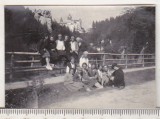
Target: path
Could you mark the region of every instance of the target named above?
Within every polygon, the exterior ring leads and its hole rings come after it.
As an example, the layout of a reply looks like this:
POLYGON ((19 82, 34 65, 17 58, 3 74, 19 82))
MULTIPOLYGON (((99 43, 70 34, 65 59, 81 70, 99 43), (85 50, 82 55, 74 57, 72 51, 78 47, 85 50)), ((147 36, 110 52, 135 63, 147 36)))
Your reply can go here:
MULTIPOLYGON (((18 82, 10 83, 6 83, 5 86, 5 90, 16 89, 25 88, 29 86, 30 84, 31 86, 31 81, 20 81, 18 82)), ((62 76, 58 76, 60 77, 54 77, 46 78, 45 77, 44 82, 45 86, 47 84, 55 84, 64 82, 64 77, 62 76)), ((139 71, 149 69, 153 69, 156 67, 154 66, 152 67, 146 67, 138 68, 124 69, 125 74, 126 73, 128 72, 139 71)))

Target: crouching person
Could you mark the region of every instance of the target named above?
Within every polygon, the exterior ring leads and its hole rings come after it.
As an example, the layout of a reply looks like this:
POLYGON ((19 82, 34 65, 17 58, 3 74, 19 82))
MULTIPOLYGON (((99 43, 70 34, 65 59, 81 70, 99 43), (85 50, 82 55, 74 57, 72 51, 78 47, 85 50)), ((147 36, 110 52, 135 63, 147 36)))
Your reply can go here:
POLYGON ((43 39, 40 41, 38 49, 40 54, 41 54, 42 60, 41 58, 41 63, 42 65, 46 65, 46 67, 48 70, 52 70, 52 68, 50 64, 50 54, 48 50, 48 45, 49 39, 47 38, 49 38, 47 34, 46 33, 44 39, 43 39))
POLYGON ((112 63, 112 68, 114 71, 112 74, 111 81, 112 79, 112 86, 117 87, 121 89, 123 89, 125 87, 124 74, 123 70, 115 63, 113 65, 112 63))

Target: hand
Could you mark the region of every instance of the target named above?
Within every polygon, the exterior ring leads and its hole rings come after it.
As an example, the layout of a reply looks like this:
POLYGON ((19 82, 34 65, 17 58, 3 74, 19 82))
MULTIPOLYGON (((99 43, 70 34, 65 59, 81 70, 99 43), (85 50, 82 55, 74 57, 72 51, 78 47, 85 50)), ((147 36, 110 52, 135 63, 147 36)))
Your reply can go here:
POLYGON ((111 79, 109 80, 112 80, 113 82, 114 78, 113 76, 109 78, 111 79))

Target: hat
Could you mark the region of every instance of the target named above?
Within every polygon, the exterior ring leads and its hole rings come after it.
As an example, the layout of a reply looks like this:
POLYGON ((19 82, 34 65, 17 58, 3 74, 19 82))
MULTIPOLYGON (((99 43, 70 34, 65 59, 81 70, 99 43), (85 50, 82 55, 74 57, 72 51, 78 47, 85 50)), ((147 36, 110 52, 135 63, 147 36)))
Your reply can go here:
POLYGON ((113 63, 111 67, 112 69, 116 66, 118 66, 117 63, 113 63))
POLYGON ((83 54, 88 54, 88 51, 84 51, 83 54))

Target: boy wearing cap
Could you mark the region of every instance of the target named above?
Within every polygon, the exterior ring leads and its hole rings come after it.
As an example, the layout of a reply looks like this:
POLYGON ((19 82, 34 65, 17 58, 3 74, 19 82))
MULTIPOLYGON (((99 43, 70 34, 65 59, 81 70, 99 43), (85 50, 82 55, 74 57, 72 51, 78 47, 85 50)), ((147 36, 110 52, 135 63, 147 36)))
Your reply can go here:
POLYGON ((112 78, 111 79, 113 82, 113 86, 115 86, 121 89, 125 87, 124 77, 124 73, 122 69, 115 63, 113 65, 112 63, 112 68, 114 71, 112 74, 112 78))

